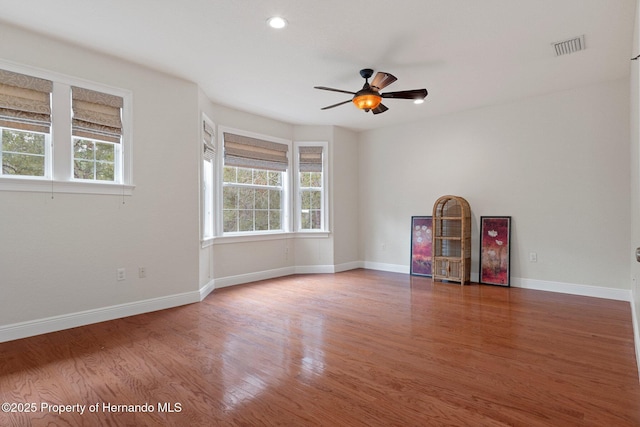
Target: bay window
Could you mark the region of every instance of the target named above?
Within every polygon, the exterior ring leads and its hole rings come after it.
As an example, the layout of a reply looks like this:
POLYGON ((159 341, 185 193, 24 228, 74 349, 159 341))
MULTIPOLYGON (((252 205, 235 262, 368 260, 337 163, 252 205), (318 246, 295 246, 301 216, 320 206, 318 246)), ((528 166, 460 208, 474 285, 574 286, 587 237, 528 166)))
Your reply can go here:
MULTIPOLYGON (((328 209, 328 142, 293 142, 273 137, 220 127, 217 133, 222 155, 208 158, 203 154, 202 163, 202 241, 205 246, 210 239, 223 238, 221 242, 249 239, 274 239, 280 234, 295 233, 324 236, 329 232, 328 209)), ((204 135, 214 135, 213 125, 203 114, 204 126, 204 135)), ((205 141, 204 153, 208 151, 215 153, 215 147, 209 150, 205 141)))

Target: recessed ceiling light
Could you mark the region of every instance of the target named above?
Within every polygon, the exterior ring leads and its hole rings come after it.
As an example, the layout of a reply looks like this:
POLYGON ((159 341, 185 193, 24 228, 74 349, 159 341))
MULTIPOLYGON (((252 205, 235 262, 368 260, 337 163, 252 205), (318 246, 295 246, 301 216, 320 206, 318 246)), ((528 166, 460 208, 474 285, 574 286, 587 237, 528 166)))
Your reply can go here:
POLYGON ((287 22, 284 18, 276 16, 269 18, 267 21, 269 25, 273 28, 278 29, 284 28, 287 24, 287 22))

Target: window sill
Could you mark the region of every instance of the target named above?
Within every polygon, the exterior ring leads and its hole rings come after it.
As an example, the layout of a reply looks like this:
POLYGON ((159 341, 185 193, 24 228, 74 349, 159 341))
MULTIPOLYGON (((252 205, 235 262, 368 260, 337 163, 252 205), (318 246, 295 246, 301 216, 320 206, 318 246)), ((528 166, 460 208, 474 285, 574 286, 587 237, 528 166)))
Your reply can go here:
POLYGON ((40 192, 56 194, 57 193, 90 194, 132 196, 135 185, 95 182, 57 181, 42 179, 12 178, 0 177, 0 191, 40 192))
POLYGON ((328 238, 330 234, 328 231, 301 231, 296 233, 295 233, 294 237, 297 238, 328 238))
POLYGON ((212 246, 214 243, 214 238, 212 237, 206 237, 208 238, 201 239, 201 248, 203 249, 212 246))
POLYGON ((260 241, 277 240, 281 240, 291 238, 293 233, 287 232, 269 232, 271 233, 257 234, 230 234, 223 236, 214 237, 212 240, 213 245, 221 244, 236 243, 245 242, 260 241))
POLYGON ((259 241, 280 240, 299 238, 328 238, 330 233, 325 231, 317 232, 275 232, 260 234, 234 234, 216 237, 201 242, 202 247, 212 245, 249 242, 259 241))

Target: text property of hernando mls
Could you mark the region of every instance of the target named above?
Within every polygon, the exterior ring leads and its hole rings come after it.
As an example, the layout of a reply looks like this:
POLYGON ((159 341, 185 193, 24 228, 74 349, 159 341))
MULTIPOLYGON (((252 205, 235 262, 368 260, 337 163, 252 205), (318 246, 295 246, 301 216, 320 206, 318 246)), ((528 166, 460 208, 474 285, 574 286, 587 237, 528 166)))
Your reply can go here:
POLYGON ((98 402, 91 404, 55 404, 47 402, 35 403, 12 403, 6 402, 2 404, 2 412, 25 413, 33 413, 38 412, 62 414, 67 413, 77 413, 81 415, 88 413, 150 413, 154 412, 163 413, 181 413, 183 409, 181 402, 158 402, 154 404, 150 403, 134 404, 116 404, 108 402, 98 402))

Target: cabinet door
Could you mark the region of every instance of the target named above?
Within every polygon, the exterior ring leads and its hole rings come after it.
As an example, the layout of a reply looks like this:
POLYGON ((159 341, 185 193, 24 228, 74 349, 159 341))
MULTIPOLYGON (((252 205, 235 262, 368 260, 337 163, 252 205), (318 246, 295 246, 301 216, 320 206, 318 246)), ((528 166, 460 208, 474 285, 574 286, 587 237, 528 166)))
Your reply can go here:
POLYGON ((449 268, 448 263, 449 265, 448 260, 444 259, 435 259, 434 267, 434 271, 433 272, 435 276, 442 277, 448 277, 448 272, 449 268))
POLYGON ((437 259, 436 257, 434 264, 434 270, 433 274, 437 277, 443 278, 447 278, 453 280, 461 280, 462 276, 462 259, 437 259))
POLYGON ((449 272, 448 276, 452 279, 457 280, 461 280, 462 276, 462 259, 458 259, 454 260, 449 260, 448 271, 449 272))

